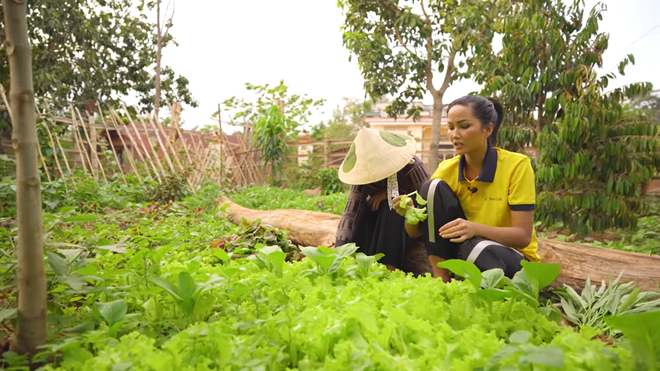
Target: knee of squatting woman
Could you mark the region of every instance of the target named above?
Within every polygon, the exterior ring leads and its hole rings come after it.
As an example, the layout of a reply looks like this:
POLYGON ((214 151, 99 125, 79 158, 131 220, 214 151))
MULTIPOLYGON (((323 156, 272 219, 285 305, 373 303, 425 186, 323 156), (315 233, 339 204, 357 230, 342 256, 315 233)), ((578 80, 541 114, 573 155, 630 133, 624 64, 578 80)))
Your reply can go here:
MULTIPOLYGON (((436 265, 442 261, 459 258, 473 263, 482 271, 499 267, 510 278, 521 269, 521 261, 540 261, 537 251, 538 245, 533 225, 533 212, 536 198, 534 175, 530 160, 526 155, 508 151, 495 147, 497 135, 502 119, 502 106, 494 99, 469 94, 456 100, 448 106, 448 136, 458 156, 440 163, 432 177, 421 186, 420 193, 427 201, 428 220, 415 225, 405 224, 406 231, 412 237, 425 236, 427 251, 434 276, 449 282, 449 272, 436 265)), ((392 204, 399 214, 405 215, 397 198, 392 204)))

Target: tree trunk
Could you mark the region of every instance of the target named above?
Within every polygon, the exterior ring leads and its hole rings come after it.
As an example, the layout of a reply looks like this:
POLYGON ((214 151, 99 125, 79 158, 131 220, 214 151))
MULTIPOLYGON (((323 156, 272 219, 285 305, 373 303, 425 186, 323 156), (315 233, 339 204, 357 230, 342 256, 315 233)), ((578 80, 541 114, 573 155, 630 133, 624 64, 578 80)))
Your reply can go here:
POLYGON ((156 123, 160 123, 159 116, 160 100, 161 92, 161 69, 162 49, 163 35, 161 35, 162 30, 161 23, 160 12, 160 8, 161 0, 156 0, 157 20, 157 53, 156 57, 155 80, 154 112, 156 123))
POLYGON ((439 155, 438 157, 439 144, 441 136, 442 115, 443 105, 443 94, 438 94, 433 95, 434 103, 433 101, 432 124, 432 136, 430 146, 430 153, 428 163, 429 169, 432 173, 436 169, 439 163, 439 155))
POLYGON ((35 102, 32 75, 32 56, 28 36, 26 5, 25 1, 2 0, 7 41, 5 47, 9 60, 11 89, 10 94, 10 110, 13 123, 13 146, 16 156, 18 251, 17 277, 18 281, 18 323, 15 340, 11 347, 13 351, 22 354, 35 354, 39 346, 46 343, 46 282, 43 258, 43 237, 42 210, 38 161, 38 145, 34 106, 35 102))
MULTIPOLYGON (((593 284, 599 284, 601 280, 615 279, 623 270, 622 282, 631 281, 637 282, 643 290, 657 291, 660 284, 660 257, 594 247, 539 238, 539 255, 543 258, 543 262, 561 264, 560 276, 554 281, 553 286, 569 285, 579 292, 584 288, 586 278, 590 277, 593 284)), ((218 216, 239 222, 243 218, 249 221, 259 220, 273 227, 290 231, 289 238, 295 244, 306 246, 330 246, 334 241, 340 215, 302 210, 283 209, 266 211, 248 209, 234 203, 225 197, 218 199, 219 205, 228 204, 227 212, 218 216)), ((431 267, 428 261, 424 244, 420 242, 407 252, 402 270, 416 274, 431 273, 431 267)))

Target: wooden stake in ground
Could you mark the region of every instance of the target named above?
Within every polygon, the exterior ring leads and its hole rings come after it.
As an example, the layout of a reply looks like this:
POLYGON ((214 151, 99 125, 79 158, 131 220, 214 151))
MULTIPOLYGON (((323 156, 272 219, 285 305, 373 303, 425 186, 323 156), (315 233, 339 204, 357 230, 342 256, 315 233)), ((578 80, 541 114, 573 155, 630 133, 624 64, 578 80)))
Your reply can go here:
MULTIPOLYGON (((93 170, 100 170, 103 179, 107 184, 107 178, 96 149, 96 142, 92 140, 90 134, 87 129, 81 114, 77 108, 75 108, 76 113, 77 113, 86 138, 88 143, 90 147, 91 156, 91 160, 90 164, 91 164, 93 170), (95 166, 94 163, 98 164, 98 167, 95 166)), ((90 127, 90 129, 95 131, 94 127, 90 127)))
POLYGON ((14 131, 13 146, 17 161, 16 175, 17 191, 18 261, 17 268, 18 290, 18 323, 15 339, 10 348, 20 354, 35 354, 46 341, 46 280, 43 255, 43 230, 40 180, 38 166, 38 143, 34 105, 34 93, 32 75, 32 55, 28 38, 27 15, 27 6, 25 1, 2 0, 6 38, 5 50, 9 60, 10 78, 10 99, 11 107, 7 107, 10 112, 14 131))
MULTIPOLYGON (((113 142, 109 131, 107 126, 101 109, 99 105, 99 111, 101 118, 102 124, 107 134, 107 140, 110 146, 112 151, 118 168, 122 179, 125 185, 129 185, 125 177, 121 163, 117 154, 117 152, 113 142)), ((120 137, 120 134, 117 130, 117 133, 120 137)))
MULTIPOLYGON (((62 155, 63 161, 69 174, 71 174, 71 169, 68 162, 67 155, 62 146, 58 136, 53 136, 52 133, 49 128, 48 125, 45 125, 48 134, 51 141, 51 143, 56 143, 59 150, 62 155)), ((45 101, 46 105, 45 103, 46 110, 50 113, 50 112, 48 108, 49 102, 45 101)), ((55 150, 55 147, 52 148, 55 150)))
MULTIPOLYGON (((141 184, 143 183, 137 168, 135 161, 132 154, 123 138, 123 136, 119 129, 119 125, 117 120, 121 121, 121 120, 118 114, 114 109, 110 107, 109 110, 111 123, 117 132, 124 147, 124 151, 125 151, 133 169, 141 184)), ((129 126, 122 126, 126 129, 125 131, 133 148, 134 148, 139 159, 144 164, 144 168, 147 173, 147 175, 150 180, 154 180, 149 169, 149 166, 133 138, 128 127, 129 126)), ((159 180, 158 175, 156 170, 156 175, 159 180)))
POLYGON ((75 110, 71 105, 70 109, 72 122, 72 130, 74 138, 74 141, 79 152, 83 166, 83 168, 91 172, 92 176, 95 181, 98 181, 98 178, 94 170, 91 166, 91 162, 90 157, 85 148, 79 131, 77 125, 77 120, 75 110), (84 161, 87 160, 87 162, 84 161))
MULTIPOLYGON (((48 124, 46 124, 42 126, 44 126, 47 132, 49 139, 50 144, 53 151, 53 155, 55 162, 56 166, 59 171, 61 178, 65 178, 65 175, 60 164, 57 154, 57 148, 56 148, 54 139, 48 126, 48 124)), ((34 105, 37 107, 37 113, 41 116, 42 116, 40 112, 39 111, 38 106, 34 105)), ((68 191, 65 182, 65 190, 67 194, 69 192, 68 191)), ((65 159, 66 155, 66 154, 62 152, 62 155, 65 159)), ((42 162, 43 160, 43 154, 42 156, 42 162)), ((45 162, 44 165, 45 167, 45 162)))
MULTIPOLYGON (((164 156, 172 174, 176 172, 172 161, 170 157, 170 151, 172 152, 174 160, 177 164, 180 171, 183 172, 184 168, 182 165, 174 148, 169 146, 169 142, 167 140, 167 136, 164 130, 162 130, 162 126, 155 122, 150 116, 148 120, 155 133, 158 142, 163 152, 164 156), (161 139, 161 133, 162 132, 163 136, 161 139)), ((194 195, 196 192, 195 188, 192 183, 188 178, 187 182, 194 195)), ((145 123, 140 119, 143 124, 145 123)))
MULTIPOLYGON (((164 169, 158 155, 158 153, 155 149, 150 137, 148 128, 144 125, 142 125, 144 132, 144 137, 146 140, 149 148, 144 148, 148 159, 153 164, 160 170, 163 177, 164 177, 168 174, 164 169), (152 159, 150 152, 154 154, 154 158, 152 159)), ((123 105, 123 109, 126 114, 130 125, 137 134, 140 139, 140 144, 144 146, 144 142, 137 128, 130 115, 129 111, 125 105, 123 105)), ((161 178, 158 175, 159 183, 161 178)))

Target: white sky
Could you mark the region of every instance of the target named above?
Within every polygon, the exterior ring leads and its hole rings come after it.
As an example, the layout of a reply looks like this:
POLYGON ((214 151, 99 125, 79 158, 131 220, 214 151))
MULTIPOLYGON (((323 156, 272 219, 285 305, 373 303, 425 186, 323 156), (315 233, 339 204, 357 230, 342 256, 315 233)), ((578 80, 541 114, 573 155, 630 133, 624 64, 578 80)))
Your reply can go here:
MULTIPOLYGON (((261 85, 267 83, 275 86, 282 78, 292 94, 306 94, 315 99, 327 99, 324 108, 311 117, 307 127, 331 117, 332 110, 345 97, 364 98, 363 81, 356 61, 348 62, 349 53, 342 45, 341 27, 343 18, 336 0, 250 0, 179 0, 176 4, 172 33, 179 43, 179 47, 169 47, 164 51, 163 63, 189 79, 191 91, 200 104, 197 108, 185 106, 182 115, 188 128, 214 123, 210 118, 220 102, 232 96, 249 99, 253 96, 244 87, 246 82, 261 85)), ((611 88, 638 81, 651 81, 656 89, 660 89, 660 0, 605 0, 608 9, 601 24, 601 30, 610 33, 610 46, 604 57, 604 70, 615 72, 619 61, 628 53, 635 54, 636 64, 628 67, 626 75, 609 84, 611 88), (642 40, 634 42, 651 30, 642 40)), ((446 102, 478 89, 478 85, 470 81, 458 81, 450 87, 445 98, 446 102)), ((597 0, 586 0, 587 10, 596 4, 597 0)), ((228 125, 223 125, 223 129, 230 131, 228 125)))

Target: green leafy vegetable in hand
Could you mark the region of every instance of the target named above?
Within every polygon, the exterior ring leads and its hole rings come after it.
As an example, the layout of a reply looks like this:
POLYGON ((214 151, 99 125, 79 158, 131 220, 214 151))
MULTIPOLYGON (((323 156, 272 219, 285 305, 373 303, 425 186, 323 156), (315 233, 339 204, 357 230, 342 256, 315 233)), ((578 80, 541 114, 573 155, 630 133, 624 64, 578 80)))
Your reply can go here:
POLYGON ((421 206, 425 206, 427 202, 415 191, 415 192, 402 196, 400 200, 400 207, 406 210, 405 215, 406 223, 411 225, 415 225, 422 221, 426 220, 427 216, 425 207, 421 208, 415 208, 412 198, 414 194, 417 204, 421 206), (407 206, 410 204, 410 207, 407 206))

